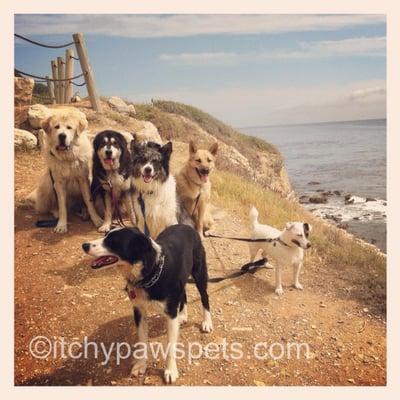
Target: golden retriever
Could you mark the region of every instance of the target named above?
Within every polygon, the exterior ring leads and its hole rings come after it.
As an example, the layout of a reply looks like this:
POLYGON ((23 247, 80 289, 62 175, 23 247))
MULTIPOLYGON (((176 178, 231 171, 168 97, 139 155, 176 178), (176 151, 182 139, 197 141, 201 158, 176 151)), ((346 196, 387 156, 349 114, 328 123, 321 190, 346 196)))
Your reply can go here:
POLYGON ((194 221, 196 229, 202 237, 205 230, 209 230, 214 222, 211 214, 208 209, 211 193, 211 184, 209 177, 215 166, 215 159, 218 149, 218 142, 213 143, 208 150, 204 149, 198 149, 194 142, 190 140, 189 149, 189 158, 179 173, 176 178, 178 195, 184 207, 194 221))
POLYGON ((90 192, 90 175, 93 151, 91 143, 85 132, 88 124, 85 114, 74 108, 64 107, 53 111, 42 123, 43 130, 41 139, 42 151, 46 164, 46 171, 40 179, 37 186, 28 198, 34 202, 37 212, 42 213, 50 212, 59 220, 54 230, 58 233, 67 233, 67 210, 74 200, 83 200, 92 221, 96 227, 102 226, 102 220, 98 215, 94 207, 90 192))

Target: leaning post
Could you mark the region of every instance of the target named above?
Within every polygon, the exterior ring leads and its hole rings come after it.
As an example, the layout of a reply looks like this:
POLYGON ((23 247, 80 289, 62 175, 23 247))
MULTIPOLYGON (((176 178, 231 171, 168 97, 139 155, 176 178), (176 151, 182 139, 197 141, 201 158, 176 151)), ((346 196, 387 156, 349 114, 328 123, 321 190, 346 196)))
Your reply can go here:
POLYGON ((102 108, 101 103, 96 88, 94 76, 92 69, 90 65, 89 58, 84 38, 82 33, 74 33, 73 37, 78 55, 82 71, 84 75, 85 81, 90 99, 93 109, 97 112, 102 113, 102 108))

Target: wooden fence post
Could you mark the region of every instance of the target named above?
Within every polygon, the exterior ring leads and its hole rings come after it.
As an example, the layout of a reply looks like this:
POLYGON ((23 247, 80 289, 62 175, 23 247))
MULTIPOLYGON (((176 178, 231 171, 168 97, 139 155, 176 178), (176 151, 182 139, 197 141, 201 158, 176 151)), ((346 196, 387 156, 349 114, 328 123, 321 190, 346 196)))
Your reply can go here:
MULTIPOLYGON (((52 79, 54 80, 58 79, 57 63, 56 60, 52 60, 51 63, 52 75, 52 79)), ((56 103, 60 103, 59 92, 59 82, 55 81, 53 81, 54 85, 54 93, 55 95, 56 103)))
POLYGON ((100 99, 97 93, 93 72, 89 62, 89 59, 87 50, 83 35, 82 33, 74 33, 73 36, 79 58, 81 69, 84 74, 86 84, 91 103, 94 110, 100 113, 102 112, 102 108, 101 104, 100 99))
MULTIPOLYGON (((74 67, 74 57, 73 59, 74 54, 72 49, 67 49, 65 58, 66 62, 65 77, 67 79, 69 79, 73 77, 74 67)), ((70 80, 65 82, 65 94, 64 101, 67 105, 71 102, 72 94, 72 81, 70 80)))
POLYGON ((54 90, 54 86, 52 81, 50 81, 50 79, 48 75, 46 75, 47 85, 50 98, 52 104, 55 104, 56 102, 56 100, 54 90))
MULTIPOLYGON (((65 79, 65 63, 62 57, 57 57, 58 73, 58 79, 65 79)), ((60 102, 58 103, 62 104, 64 103, 65 83, 64 81, 60 81, 59 84, 59 94, 60 102)))

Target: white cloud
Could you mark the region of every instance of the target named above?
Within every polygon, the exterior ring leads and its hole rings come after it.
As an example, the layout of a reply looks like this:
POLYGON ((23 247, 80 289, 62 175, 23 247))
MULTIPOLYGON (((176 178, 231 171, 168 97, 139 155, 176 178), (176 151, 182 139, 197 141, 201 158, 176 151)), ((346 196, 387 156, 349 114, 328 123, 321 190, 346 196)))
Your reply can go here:
POLYGON ((319 15, 315 14, 279 15, 231 15, 205 14, 201 15, 191 14, 172 15, 104 14, 68 14, 64 15, 26 14, 16 15, 16 32, 23 35, 52 34, 70 34, 74 32, 83 32, 87 34, 98 34, 114 36, 143 38, 148 37, 173 37, 210 34, 254 34, 263 33, 274 34, 286 32, 294 32, 324 30, 332 30, 363 25, 386 23, 386 17, 382 15, 354 14, 345 14, 319 15))
POLYGON ((350 94, 349 99, 356 102, 368 103, 380 101, 386 101, 386 86, 376 86, 374 87, 369 87, 357 90, 355 90, 350 94))
POLYGON ((331 41, 326 41, 304 42, 299 44, 299 49, 294 51, 264 52, 234 53, 236 52, 214 52, 166 54, 161 54, 159 58, 163 61, 175 63, 192 65, 213 64, 230 64, 240 62, 250 62, 266 60, 312 58, 350 56, 385 56, 386 46, 386 37, 362 37, 331 41))
POLYGON ((386 37, 362 37, 360 38, 354 38, 332 41, 323 41, 306 43, 302 43, 301 45, 305 51, 304 54, 312 56, 328 56, 359 55, 371 54, 376 55, 385 55, 386 45, 386 37))
POLYGON ((295 86, 287 87, 266 85, 262 86, 240 86, 209 91, 205 89, 201 90, 186 89, 137 94, 128 97, 135 101, 148 101, 152 98, 175 100, 196 106, 208 112, 233 126, 247 126, 330 121, 350 120, 386 117, 386 95, 385 82, 380 80, 372 80, 342 85, 334 84, 308 86, 295 86))

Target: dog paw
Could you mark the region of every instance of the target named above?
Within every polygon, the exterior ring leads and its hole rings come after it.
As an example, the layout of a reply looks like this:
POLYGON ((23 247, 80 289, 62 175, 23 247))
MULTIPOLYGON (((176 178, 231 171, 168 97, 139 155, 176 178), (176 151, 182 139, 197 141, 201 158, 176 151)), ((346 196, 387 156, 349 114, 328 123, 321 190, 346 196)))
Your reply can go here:
POLYGON ((202 322, 201 328, 202 332, 208 333, 212 332, 213 328, 213 325, 211 320, 207 319, 202 322))
POLYGON ((137 376, 145 374, 147 367, 147 360, 145 359, 141 359, 137 361, 136 361, 131 370, 131 375, 137 377, 137 376))
POLYGON ((278 296, 282 296, 284 292, 282 288, 280 287, 281 288, 277 288, 276 287, 275 292, 278 296))
POLYGON ((303 290, 303 285, 298 282, 296 283, 293 284, 293 285, 296 289, 301 290, 303 290))
POLYGON ((179 376, 178 370, 177 370, 176 366, 172 368, 167 368, 164 372, 164 378, 166 383, 169 384, 174 383, 179 376))
POLYGON ((98 228, 98 232, 105 233, 109 231, 111 227, 111 224, 105 223, 103 224, 98 228))
POLYGON ((59 233, 66 233, 68 229, 67 228, 67 224, 62 224, 58 223, 56 227, 54 228, 54 232, 59 233))

